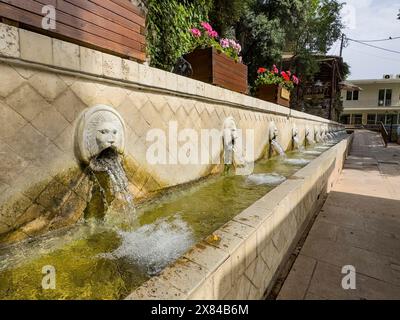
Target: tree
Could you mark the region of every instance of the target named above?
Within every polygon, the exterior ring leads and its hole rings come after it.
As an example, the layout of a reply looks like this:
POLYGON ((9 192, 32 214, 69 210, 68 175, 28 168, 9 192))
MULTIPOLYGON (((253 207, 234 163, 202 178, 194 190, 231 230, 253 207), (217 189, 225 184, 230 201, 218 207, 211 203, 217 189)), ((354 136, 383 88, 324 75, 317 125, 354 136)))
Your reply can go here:
POLYGON ((215 30, 217 30, 221 36, 226 37, 232 37, 233 26, 238 22, 246 8, 250 0, 212 0, 212 7, 209 14, 210 21, 215 30))
POLYGON ((309 77, 318 71, 317 64, 313 57, 314 53, 325 54, 336 40, 340 38, 342 26, 340 11, 343 5, 336 0, 250 0, 241 18, 235 27, 237 37, 243 43, 243 59, 249 66, 249 77, 251 82, 255 79, 258 66, 269 66, 274 63, 279 64, 283 51, 290 51, 295 58, 291 68, 303 77, 309 77), (297 65, 298 60, 303 63, 297 65))

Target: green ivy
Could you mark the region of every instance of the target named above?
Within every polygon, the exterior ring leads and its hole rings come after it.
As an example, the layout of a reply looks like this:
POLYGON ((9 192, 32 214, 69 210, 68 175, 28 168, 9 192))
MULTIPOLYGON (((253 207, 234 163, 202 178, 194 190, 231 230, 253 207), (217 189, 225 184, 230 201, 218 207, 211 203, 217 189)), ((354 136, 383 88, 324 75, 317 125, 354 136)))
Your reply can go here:
POLYGON ((150 62, 151 66, 170 71, 173 67, 179 57, 186 53, 188 53, 193 46, 195 40, 189 31, 194 25, 198 25, 203 21, 208 21, 208 14, 212 4, 212 0, 148 0, 147 31, 147 51, 150 58, 150 62))

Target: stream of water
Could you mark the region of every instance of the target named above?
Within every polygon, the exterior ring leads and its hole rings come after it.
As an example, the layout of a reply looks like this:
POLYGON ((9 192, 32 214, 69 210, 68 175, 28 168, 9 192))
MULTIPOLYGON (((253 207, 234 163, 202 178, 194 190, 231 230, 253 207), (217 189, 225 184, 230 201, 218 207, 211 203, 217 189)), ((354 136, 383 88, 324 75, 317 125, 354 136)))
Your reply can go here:
MULTIPOLYGON (((315 158, 326 149, 317 150, 311 146, 304 152, 293 152, 283 156, 257 162, 253 173, 248 176, 219 175, 170 191, 148 202, 136 207, 135 212, 136 221, 131 227, 122 229, 104 222, 92 221, 77 225, 65 230, 61 230, 37 239, 0 249, 0 299, 121 299, 183 254, 198 241, 205 238, 315 158), (56 288, 52 290, 43 290, 42 285, 42 267, 51 265, 56 269, 56 288)), ((115 178, 115 183, 125 190, 125 183, 118 174, 115 178)), ((112 162, 112 166, 119 172, 118 164, 112 162)))

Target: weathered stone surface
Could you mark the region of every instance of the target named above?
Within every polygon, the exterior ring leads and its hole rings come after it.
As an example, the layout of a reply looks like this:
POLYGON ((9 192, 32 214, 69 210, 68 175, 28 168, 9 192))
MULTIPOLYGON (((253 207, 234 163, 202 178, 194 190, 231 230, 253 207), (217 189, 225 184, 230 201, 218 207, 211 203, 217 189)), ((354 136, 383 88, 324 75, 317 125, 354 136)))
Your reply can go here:
POLYGON ((15 71, 15 69, 10 66, 6 64, 1 63, 0 66, 0 97, 6 97, 13 92, 13 91, 24 83, 24 79, 15 71))
POLYGON ((19 41, 19 37, 18 28, 11 26, 3 24, 0 24, 0 55, 2 55, 10 57, 19 58, 20 54, 19 41))
POLYGON ((88 48, 80 46, 80 71, 88 73, 98 75, 102 75, 103 73, 102 53, 98 51, 88 48))
POLYGON ((21 58, 24 60, 50 65, 53 63, 53 57, 52 38, 36 33, 21 29, 19 29, 20 48, 21 54, 21 58))
POLYGON ((122 59, 116 56, 115 56, 108 54, 104 53, 102 54, 103 66, 103 75, 108 77, 117 78, 122 78, 122 59))
POLYGON ((37 72, 34 76, 30 78, 29 82, 32 87, 39 92, 42 97, 48 101, 52 101, 53 100, 64 91, 65 91, 67 87, 65 83, 61 79, 60 77, 55 74, 43 72, 37 72))
POLYGON ((54 65, 60 67, 68 69, 79 70, 80 68, 80 49, 78 45, 60 40, 56 39, 53 39, 53 61, 54 65))
POLYGON ((11 108, 4 103, 0 99, 0 114, 2 115, 0 118, 0 136, 5 140, 13 136, 18 133, 27 122, 21 115, 11 108))
POLYGON ((10 106, 27 120, 31 121, 42 111, 45 109, 51 108, 47 101, 44 100, 42 96, 35 91, 30 85, 26 84, 19 88, 6 98, 6 103, 10 106))
POLYGON ((44 110, 31 122, 33 126, 41 132, 45 136, 52 140, 58 137, 60 134, 69 124, 61 114, 53 107, 48 107, 50 108, 44 110))
POLYGON ((139 80, 139 64, 133 61, 127 60, 128 59, 123 59, 122 62, 122 74, 124 79, 130 81, 134 82, 138 82, 139 80))
POLYGON ((86 108, 85 104, 70 90, 67 90, 59 96, 54 102, 55 107, 63 116, 68 122, 73 123, 75 119, 77 119, 78 115, 86 108))

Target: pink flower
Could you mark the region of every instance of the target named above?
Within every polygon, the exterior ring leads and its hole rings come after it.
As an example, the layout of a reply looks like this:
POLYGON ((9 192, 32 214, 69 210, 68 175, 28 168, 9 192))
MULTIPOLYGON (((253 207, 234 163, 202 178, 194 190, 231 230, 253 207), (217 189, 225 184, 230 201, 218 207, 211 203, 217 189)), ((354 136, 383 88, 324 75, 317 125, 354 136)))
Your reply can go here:
POLYGON ((292 79, 293 83, 297 85, 298 85, 300 81, 299 80, 294 74, 292 77, 292 79))
POLYGON ((199 29, 195 28, 194 28, 190 30, 192 31, 191 32, 194 37, 200 37, 201 35, 201 31, 199 29))
POLYGON ((201 25, 204 29, 210 33, 214 30, 213 29, 212 26, 208 23, 206 22, 202 22, 201 25))
POLYGON ((221 39, 220 42, 221 47, 224 48, 228 48, 229 46, 229 40, 227 39, 221 39))
POLYGON ((289 78, 291 76, 291 72, 289 71, 285 72, 289 75, 289 78))
POLYGON ((213 31, 207 31, 208 35, 213 38, 217 38, 218 37, 218 33, 216 31, 212 30, 213 31))
POLYGON ((274 74, 278 74, 279 72, 278 67, 277 69, 276 65, 273 65, 273 70, 272 70, 274 74))

